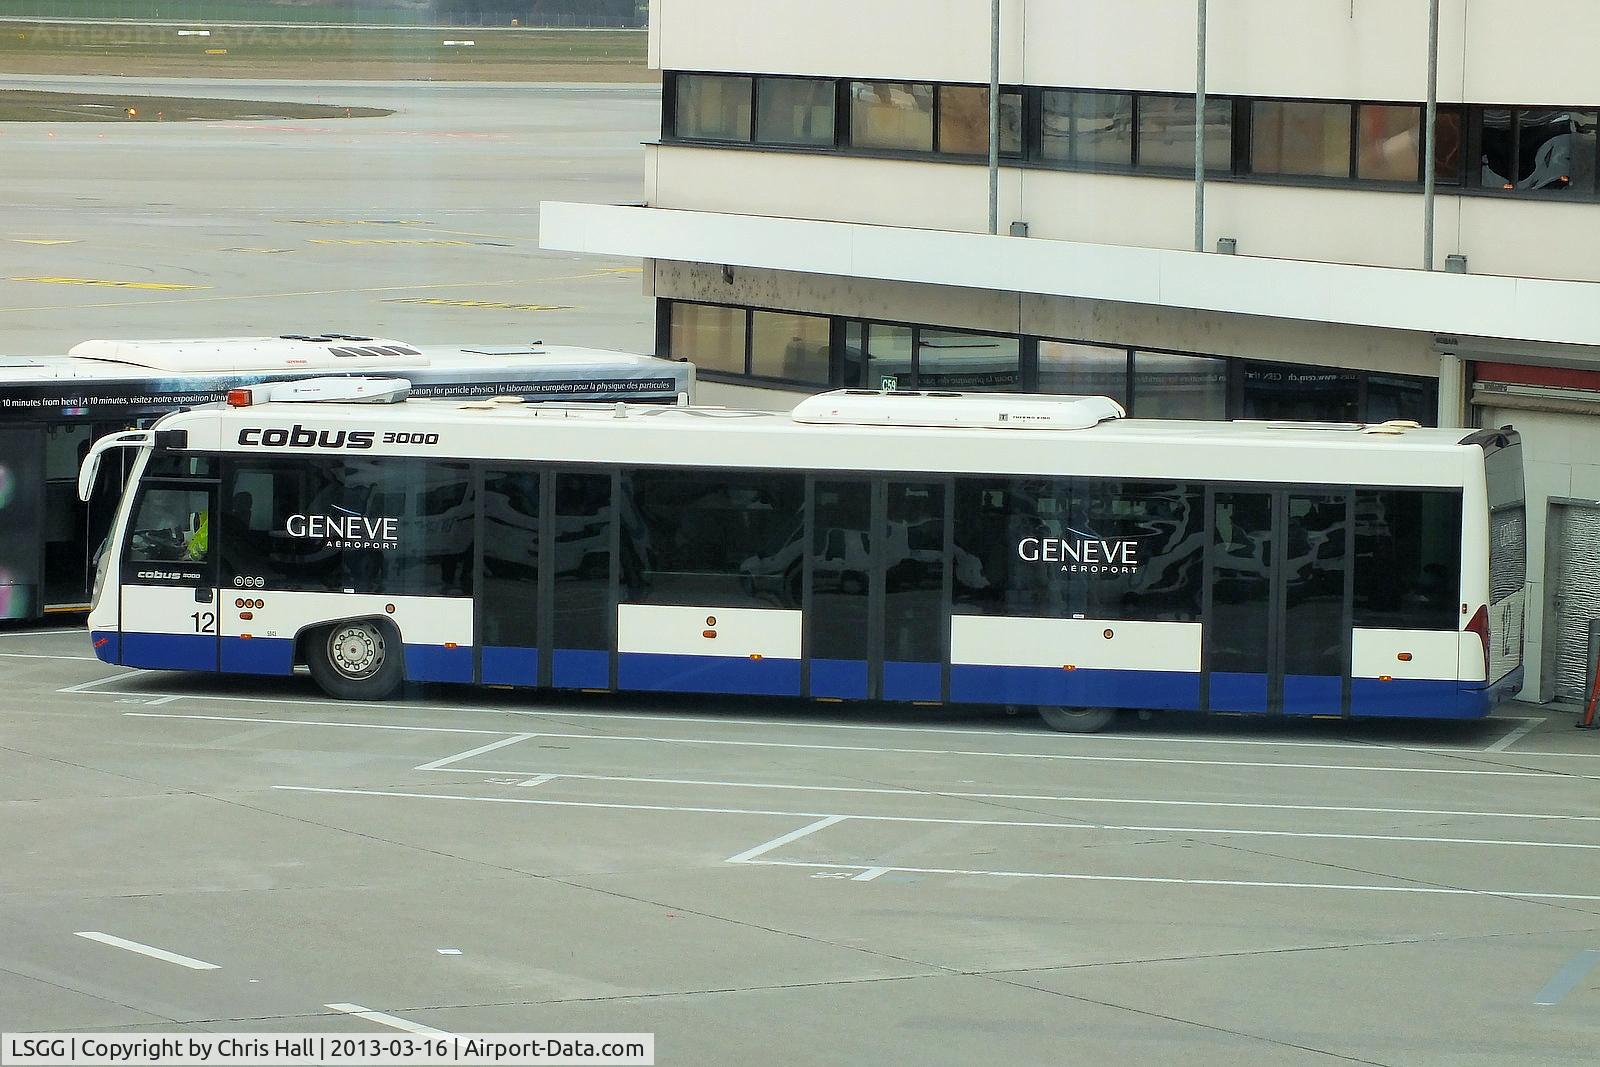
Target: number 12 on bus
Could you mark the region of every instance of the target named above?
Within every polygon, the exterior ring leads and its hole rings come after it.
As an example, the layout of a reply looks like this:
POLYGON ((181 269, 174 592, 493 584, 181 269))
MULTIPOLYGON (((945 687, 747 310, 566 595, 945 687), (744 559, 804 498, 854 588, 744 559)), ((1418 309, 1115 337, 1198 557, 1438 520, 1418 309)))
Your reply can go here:
POLYGON ((99 455, 111 447, 137 448, 135 471, 101 564, 89 626, 101 660, 144 668, 282 676, 302 665, 334 697, 383 700, 407 681, 1030 707, 1056 730, 1099 730, 1125 709, 1302 716, 1475 719, 1520 688, 1526 547, 1520 445, 1514 430, 1427 430, 1408 424, 1196 423, 1130 420, 1107 398, 840 392, 805 399, 792 414, 616 405, 515 405, 405 400, 403 384, 379 383, 365 404, 322 400, 314 382, 283 403, 241 389, 224 405, 172 414, 151 429, 97 446, 80 479, 87 493, 99 455))

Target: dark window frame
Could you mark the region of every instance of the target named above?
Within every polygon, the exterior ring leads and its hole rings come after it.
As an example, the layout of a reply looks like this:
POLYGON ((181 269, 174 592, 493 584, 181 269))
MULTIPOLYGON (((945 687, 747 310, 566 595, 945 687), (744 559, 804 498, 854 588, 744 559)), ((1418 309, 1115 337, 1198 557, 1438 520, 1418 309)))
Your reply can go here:
MULTIPOLYGON (((661 143, 741 150, 812 153, 867 158, 901 159, 969 165, 985 163, 987 155, 949 152, 939 145, 944 87, 987 87, 985 83, 866 77, 817 77, 749 71, 685 71, 667 71, 663 78, 661 143), (933 92, 931 149, 890 149, 853 145, 850 124, 850 86, 856 82, 884 82, 929 86, 933 92), (759 103, 761 79, 827 82, 834 86, 834 131, 829 145, 759 140, 759 103), (751 137, 746 141, 683 136, 675 129, 680 76, 751 78, 751 137)), ((1231 150, 1227 168, 1207 168, 1208 180, 1314 188, 1355 188, 1367 191, 1420 192, 1425 184, 1425 153, 1419 150, 1418 173, 1414 179, 1362 178, 1359 174, 1360 112, 1362 105, 1423 108, 1418 101, 1400 100, 1209 94, 1208 105, 1224 102, 1230 108, 1231 150), (1253 109, 1256 102, 1336 104, 1350 108, 1349 166, 1343 176, 1293 175, 1255 172, 1252 165, 1253 109)), ((1022 151, 1000 153, 1003 164, 1014 168, 1181 179, 1192 178, 1192 168, 1147 165, 1141 161, 1139 123, 1141 98, 1192 99, 1194 94, 1175 91, 1012 84, 1001 85, 1002 94, 1021 97, 1022 151), (1043 152, 1043 93, 1057 92, 1130 96, 1133 127, 1129 163, 1078 163, 1071 159, 1047 158, 1043 152)), ((1436 176, 1438 190, 1451 196, 1485 196, 1573 203, 1600 202, 1600 178, 1594 191, 1487 189, 1473 179, 1473 161, 1482 159, 1484 110, 1509 110, 1513 116, 1513 137, 1522 111, 1533 110, 1600 112, 1600 105, 1552 105, 1540 108, 1494 103, 1442 102, 1438 114, 1457 116, 1461 126, 1461 158, 1453 173, 1436 176)), ((1597 136, 1595 170, 1600 176, 1600 140, 1597 136)))

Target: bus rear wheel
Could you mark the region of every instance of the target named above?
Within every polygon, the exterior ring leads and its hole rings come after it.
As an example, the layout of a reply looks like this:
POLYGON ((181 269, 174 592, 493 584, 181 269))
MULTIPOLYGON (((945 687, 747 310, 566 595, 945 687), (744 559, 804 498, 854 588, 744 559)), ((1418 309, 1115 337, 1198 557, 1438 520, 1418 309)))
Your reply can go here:
POLYGON ((1114 709, 1100 708, 1040 707, 1039 713, 1044 722, 1052 729, 1060 732, 1077 733, 1090 733, 1102 731, 1115 720, 1116 714, 1114 709))
POLYGON ((392 696, 399 688, 403 679, 402 659, 398 637, 389 625, 375 620, 354 620, 334 624, 315 633, 308 642, 307 659, 312 677, 325 692, 338 699, 361 700, 381 700, 392 696))

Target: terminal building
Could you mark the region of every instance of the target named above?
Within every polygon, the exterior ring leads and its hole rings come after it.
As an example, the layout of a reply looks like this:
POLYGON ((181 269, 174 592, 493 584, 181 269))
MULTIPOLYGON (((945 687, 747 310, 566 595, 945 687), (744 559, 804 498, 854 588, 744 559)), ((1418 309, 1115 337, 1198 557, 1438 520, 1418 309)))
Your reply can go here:
POLYGON ((1125 0, 1103 4, 1003 0, 998 28, 998 167, 990 168, 991 4, 985 0, 816 0, 803 4, 752 4, 745 0, 652 0, 648 57, 663 79, 660 138, 646 146, 644 205, 544 204, 544 247, 643 259, 646 291, 657 301, 658 353, 697 363, 703 397, 773 407, 829 387, 984 389, 1111 395, 1135 417, 1516 426, 1524 433, 1529 517, 1528 699, 1574 698, 1583 688, 1587 619, 1600 616, 1600 86, 1588 43, 1600 36, 1600 7, 1587 0, 1442 0, 1436 36, 1426 2, 1228 0, 1200 20, 1197 0, 1125 0), (1430 70, 1436 70, 1433 167, 1426 146, 1430 70))

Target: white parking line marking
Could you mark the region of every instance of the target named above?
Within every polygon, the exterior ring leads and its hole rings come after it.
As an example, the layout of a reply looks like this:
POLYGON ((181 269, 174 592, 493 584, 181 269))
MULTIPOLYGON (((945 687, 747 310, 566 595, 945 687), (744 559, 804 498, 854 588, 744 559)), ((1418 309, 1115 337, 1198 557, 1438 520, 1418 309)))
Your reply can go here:
MULTIPOLYGON (((1592 822, 1600 822, 1600 815, 1403 808, 1182 800, 1166 798, 1112 797, 1070 795, 997 793, 968 791, 754 782, 605 775, 556 772, 538 775, 536 779, 518 784, 541 784, 555 780, 597 781, 637 784, 756 789, 962 799, 1039 801, 1048 802, 1288 811, 1307 811, 1368 814, 1390 814, 1592 822)), ((437 768, 447 772, 479 775, 516 776, 526 771, 487 771, 475 768, 437 768)))
POLYGON ((545 784, 556 779, 561 776, 551 774, 540 774, 517 783, 518 787, 533 787, 545 784))
MULTIPOLYGON (((1191 879, 1170 877, 1099 875, 1068 873, 894 866, 880 868, 886 873, 935 874, 1019 878, 1033 878, 1101 882, 1137 883, 1250 888, 1269 888, 1512 898, 1581 901, 1600 901, 1600 895, 1563 894, 1559 893, 1489 890, 1425 886, 1385 886, 1354 884, 1207 879, 1191 879)), ((752 864, 812 869, 872 871, 881 869, 875 865, 757 859, 752 864)))
POLYGON ((212 970, 221 969, 217 965, 101 932, 93 931, 76 931, 76 936, 111 946, 123 949, 194 970, 212 970))
POLYGON ((316 721, 306 720, 275 719, 251 716, 223 716, 162 713, 123 712, 126 717, 177 719, 303 726, 340 727, 407 732, 482 735, 504 735, 505 731, 464 728, 316 721))
POLYGON ((1158 833, 1205 836, 1249 836, 1433 844, 1599 850, 1600 843, 1583 843, 1400 835, 1354 834, 1237 828, 1177 827, 1032 820, 997 820, 862 813, 832 813, 603 802, 546 800, 509 797, 452 795, 326 787, 274 785, 275 790, 331 794, 602 809, 632 811, 787 816, 820 820, 801 830, 766 843, 729 861, 744 862, 744 857, 758 854, 843 820, 889 823, 1095 831, 1158 833))
POLYGON ((422 764, 412 769, 422 771, 444 769, 450 764, 528 740, 536 735, 523 733, 501 739, 470 750, 422 764))
MULTIPOLYGON (((101 686, 138 673, 137 671, 125 670, 104 677, 62 688, 57 690, 57 694, 76 694, 87 693, 101 686)), ((117 696, 122 694, 106 693, 98 695, 117 696)))
POLYGON ((807 825, 739 853, 725 861, 729 863, 747 863, 768 852, 845 820, 845 816, 829 815, 807 825))
POLYGON ((81 656, 46 654, 0 653, 0 658, 12 658, 46 660, 75 661, 100 662, 96 656, 81 656))
MULTIPOLYGON (((516 735, 525 739, 553 739, 677 745, 695 745, 817 751, 833 751, 1083 762, 1125 763, 1380 773, 1533 778, 1561 782, 1600 781, 1600 776, 1537 770, 1489 770, 1478 768, 1427 768, 1396 766, 1210 760, 1055 753, 859 746, 705 738, 581 733, 538 732, 516 735)), ((136 716, 219 721, 274 722, 293 725, 452 733, 496 734, 501 731, 422 727, 323 721, 283 720, 243 717, 142 713, 125 713, 136 716)), ((483 770, 483 774, 522 773, 483 770)))
POLYGON ((855 875, 852 880, 862 882, 874 880, 883 875, 890 872, 891 868, 879 866, 880 867, 871 867, 864 870, 859 874, 855 875))
POLYGON ((23 629, 0 634, 0 638, 17 638, 74 634, 87 636, 88 630, 86 626, 40 630, 23 629))
POLYGON ((1523 725, 1512 730, 1507 735, 1486 748, 1485 752, 1503 752, 1508 750, 1511 746, 1548 720, 1542 717, 1530 717, 1525 720, 1523 725))
POLYGON ((437 1029, 355 1004, 347 1003, 331 1003, 324 1006, 330 1009, 355 1016, 377 1024, 414 1034, 432 1036, 452 1036, 450 1032, 437 1029))

